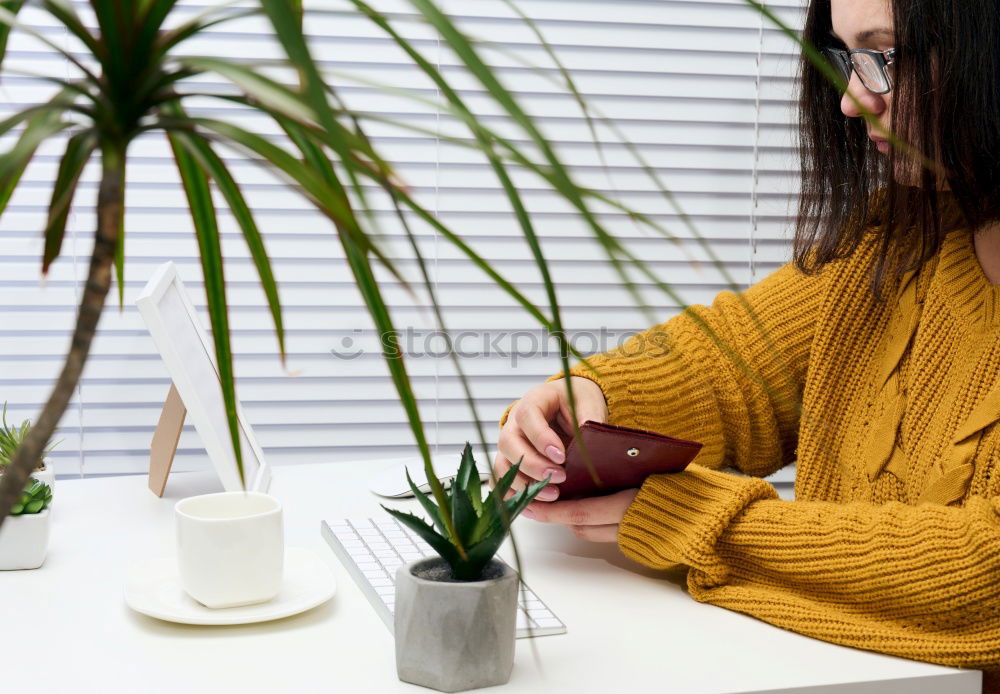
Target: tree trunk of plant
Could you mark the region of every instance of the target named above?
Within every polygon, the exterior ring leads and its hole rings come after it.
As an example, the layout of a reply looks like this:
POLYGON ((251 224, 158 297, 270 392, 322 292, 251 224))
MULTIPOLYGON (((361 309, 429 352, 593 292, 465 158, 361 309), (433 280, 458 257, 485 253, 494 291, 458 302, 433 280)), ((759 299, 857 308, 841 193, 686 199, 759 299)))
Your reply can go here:
POLYGON ((66 409, 81 376, 111 283, 112 267, 119 238, 119 222, 123 206, 122 174, 124 163, 124 149, 109 149, 104 151, 102 159, 103 172, 97 202, 97 228, 94 248, 71 345, 62 371, 48 400, 10 464, 0 479, 0 526, 23 490, 30 475, 37 465, 44 449, 66 409))

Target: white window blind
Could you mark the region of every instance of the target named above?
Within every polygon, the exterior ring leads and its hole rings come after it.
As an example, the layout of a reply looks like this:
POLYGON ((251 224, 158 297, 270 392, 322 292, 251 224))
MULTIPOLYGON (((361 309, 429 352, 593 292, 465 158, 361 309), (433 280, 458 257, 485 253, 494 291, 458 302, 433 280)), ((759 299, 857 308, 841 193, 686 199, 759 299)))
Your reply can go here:
MULTIPOLYGON (((796 45, 742 0, 519 0, 518 7, 533 18, 595 110, 613 120, 648 161, 742 289, 790 258, 790 232, 797 184, 793 102, 796 45)), ((415 445, 378 349, 378 341, 330 224, 288 189, 236 152, 225 153, 255 210, 276 274, 286 319, 289 374, 281 370, 271 320, 248 253, 233 219, 221 214, 239 396, 271 465, 406 456, 415 445)), ((132 302, 156 266, 173 259, 208 324, 197 250, 182 190, 163 135, 152 133, 132 144, 127 187, 125 306, 119 311, 113 289, 79 391, 62 422, 54 461, 60 474, 140 473, 148 464, 148 445, 170 382, 132 302)), ((375 144, 422 201, 541 307, 547 305, 542 280, 497 180, 483 157, 441 138, 469 134, 439 109, 367 85, 386 82, 434 100, 435 87, 378 28, 337 0, 310 3, 306 26, 317 56, 350 107, 418 126, 442 137, 372 122, 366 126, 375 144)), ((440 4, 470 36, 491 42, 481 50, 580 181, 654 217, 681 240, 677 245, 604 207, 599 217, 613 233, 676 288, 685 303, 709 303, 725 283, 673 208, 607 125, 596 125, 606 168, 572 94, 552 84, 560 76, 530 28, 497 0, 451 0, 440 4)), ((78 192, 63 252, 44 283, 39 282, 44 214, 61 147, 54 143, 40 150, 0 223, 0 399, 9 401, 8 421, 37 415, 64 360, 92 244, 98 168, 89 167, 78 192)), ((507 404, 560 368, 552 340, 546 353, 529 353, 543 336, 529 316, 433 229, 412 220, 448 324, 458 343, 487 434, 495 442, 497 418, 507 404)), ((515 172, 557 284, 566 329, 584 353, 607 350, 648 324, 577 214, 530 174, 515 172)), ((409 367, 431 442, 444 454, 477 437, 453 364, 444 355, 425 296, 413 301, 399 284, 384 284, 397 328, 413 328, 409 367)), ((535 151, 404 0, 374 3, 453 83, 475 112, 500 133, 535 151)), ((223 25, 187 50, 259 61, 279 55, 263 18, 223 25)), ((72 74, 66 62, 40 44, 15 33, 5 67, 57 75, 72 74)), ((416 281, 419 277, 407 240, 386 197, 370 190, 388 254, 416 281)), ((36 78, 7 75, 0 88, 3 115, 44 98, 51 89, 36 78)), ((204 99, 191 109, 278 136, 273 124, 236 106, 204 99)), ((188 425, 181 439, 175 470, 208 467, 197 433, 188 425)), ((659 322, 678 312, 678 305, 634 274, 659 322)), ((803 10, 796 0, 768 3, 787 23, 800 28, 803 10)), ((24 20, 59 41, 69 38, 38 11, 26 10, 24 20)), ((206 3, 182 2, 183 16, 202 10, 206 3)), ((790 468, 774 478, 787 484, 794 476, 790 468)))

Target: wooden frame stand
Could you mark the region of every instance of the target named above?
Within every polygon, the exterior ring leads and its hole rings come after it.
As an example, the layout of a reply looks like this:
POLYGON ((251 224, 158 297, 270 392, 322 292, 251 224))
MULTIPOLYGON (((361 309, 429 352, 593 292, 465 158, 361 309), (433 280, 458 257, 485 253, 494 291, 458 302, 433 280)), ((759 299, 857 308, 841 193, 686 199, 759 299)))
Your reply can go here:
POLYGON ((163 496, 178 444, 187 410, 175 386, 172 382, 151 442, 148 485, 151 491, 159 497, 163 496))

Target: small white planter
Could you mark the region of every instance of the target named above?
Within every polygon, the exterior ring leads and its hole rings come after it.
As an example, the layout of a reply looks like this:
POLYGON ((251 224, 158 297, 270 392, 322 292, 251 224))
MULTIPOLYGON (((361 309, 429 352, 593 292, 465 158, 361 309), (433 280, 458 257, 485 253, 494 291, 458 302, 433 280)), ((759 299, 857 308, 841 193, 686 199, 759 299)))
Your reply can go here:
POLYGON ((40 513, 6 517, 0 531, 0 570, 36 569, 42 565, 46 556, 49 535, 50 517, 50 510, 46 509, 40 513))

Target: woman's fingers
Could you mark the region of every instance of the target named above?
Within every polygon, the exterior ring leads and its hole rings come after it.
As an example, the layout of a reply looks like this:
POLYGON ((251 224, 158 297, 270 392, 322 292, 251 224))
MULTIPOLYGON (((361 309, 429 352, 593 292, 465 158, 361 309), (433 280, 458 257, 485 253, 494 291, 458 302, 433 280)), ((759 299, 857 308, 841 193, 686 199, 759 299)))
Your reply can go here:
MULTIPOLYGON (((549 382, 529 391, 511 409, 498 440, 498 463, 507 462, 497 469, 500 475, 515 463, 520 463, 519 472, 514 488, 522 489, 533 480, 549 479, 554 485, 565 481, 565 450, 562 439, 553 426, 571 433, 574 428, 570 420, 566 385, 573 387, 577 414, 582 422, 588 419, 606 422, 607 408, 603 394, 597 384, 586 378, 573 377, 568 381, 549 382)), ((557 492, 551 490, 541 494, 538 499, 549 500, 556 498, 557 492)))
MULTIPOLYGON (((526 488, 530 485, 538 481, 527 476, 519 471, 516 475, 512 483, 510 488, 505 495, 504 500, 508 499, 518 492, 526 488)), ((494 476, 498 480, 510 469, 511 465, 510 461, 506 459, 502 453, 498 452, 497 456, 494 463, 494 476)), ((550 501, 555 500, 558 496, 558 488, 554 485, 550 484, 540 491, 534 499, 542 501, 550 501)), ((491 480, 490 487, 495 486, 491 480)))
POLYGON ((578 537, 582 539, 594 542, 611 543, 616 543, 620 525, 618 524, 607 524, 609 525, 589 526, 569 526, 571 531, 578 537))
POLYGON ((534 402, 530 401, 525 403, 513 414, 523 436, 532 447, 551 463, 562 464, 565 459, 562 441, 549 424, 549 418, 557 413, 555 409, 552 413, 546 412, 534 402))
POLYGON ((504 470, 520 460, 519 474, 524 474, 536 481, 545 479, 551 475, 552 481, 556 483, 565 481, 566 477, 565 471, 561 465, 554 464, 548 459, 539 454, 532 445, 519 431, 516 427, 503 429, 498 440, 498 452, 509 461, 504 470))
MULTIPOLYGON (((518 474, 511 488, 505 493, 504 500, 509 499, 531 484, 535 483, 536 481, 518 474)), ((543 488, 535 497, 535 501, 544 502, 548 502, 555 501, 558 497, 558 486, 550 484, 543 488)))
POLYGON ((571 527, 616 525, 620 523, 628 507, 638 493, 638 489, 627 489, 605 496, 561 501, 550 504, 529 504, 524 514, 541 522, 563 524, 571 527))
MULTIPOLYGON (((573 389, 576 415, 576 421, 581 424, 588 420, 603 422, 607 421, 608 413, 606 401, 600 387, 590 379, 577 376, 572 376, 569 381, 573 389)), ((569 401, 565 386, 565 381, 559 381, 560 387, 559 395, 560 405, 560 423, 568 433, 573 433, 573 427, 569 401)))

